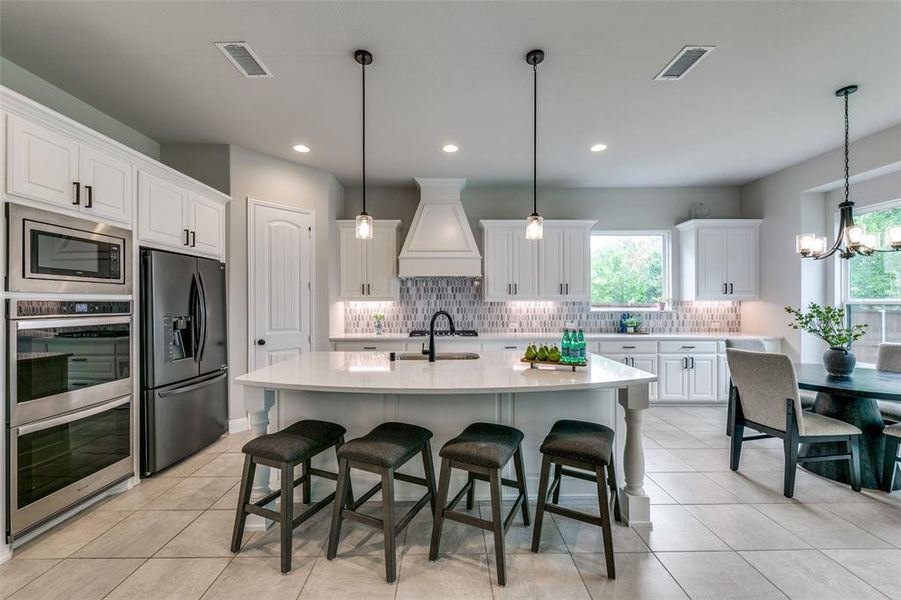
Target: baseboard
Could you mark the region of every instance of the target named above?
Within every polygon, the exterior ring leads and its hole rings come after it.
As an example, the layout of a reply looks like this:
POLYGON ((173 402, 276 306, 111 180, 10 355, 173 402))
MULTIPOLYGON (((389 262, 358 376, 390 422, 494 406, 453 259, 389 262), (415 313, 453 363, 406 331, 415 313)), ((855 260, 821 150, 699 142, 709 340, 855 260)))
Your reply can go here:
POLYGON ((249 425, 247 416, 239 418, 229 420, 228 433, 232 434, 244 431, 248 429, 249 425))

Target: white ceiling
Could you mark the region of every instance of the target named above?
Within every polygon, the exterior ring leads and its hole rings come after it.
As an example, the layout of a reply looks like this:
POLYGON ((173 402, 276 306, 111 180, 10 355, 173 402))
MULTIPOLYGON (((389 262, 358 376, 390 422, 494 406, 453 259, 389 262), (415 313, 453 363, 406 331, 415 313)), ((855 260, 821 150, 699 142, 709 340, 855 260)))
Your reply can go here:
POLYGON ((367 70, 368 114, 368 176, 375 183, 407 183, 415 176, 455 176, 486 183, 521 182, 531 178, 531 71, 523 56, 532 47, 542 47, 548 56, 539 69, 539 178, 546 183, 593 186, 645 186, 743 183, 838 146, 842 141, 841 102, 832 92, 843 84, 860 83, 861 91, 852 98, 852 138, 860 137, 901 121, 901 2, 407 2, 112 2, 3 0, 0 4, 0 54, 159 141, 236 144, 334 172, 345 183, 360 180, 360 74, 351 52, 360 46, 372 51, 376 61, 367 70), (246 39, 276 75, 271 79, 243 79, 212 43, 246 39), (686 44, 718 46, 684 81, 658 82, 652 78, 686 44), (587 148, 598 141, 609 145, 607 152, 592 154, 587 148), (456 156, 440 151, 447 141, 461 146, 456 156), (313 149, 303 156, 290 149, 300 141, 313 149))

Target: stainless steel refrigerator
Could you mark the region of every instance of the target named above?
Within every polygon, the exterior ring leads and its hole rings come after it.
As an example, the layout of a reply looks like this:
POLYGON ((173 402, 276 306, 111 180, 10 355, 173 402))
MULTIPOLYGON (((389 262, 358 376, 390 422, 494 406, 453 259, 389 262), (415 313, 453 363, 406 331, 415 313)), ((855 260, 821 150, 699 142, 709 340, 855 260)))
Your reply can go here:
POLYGON ((141 248, 141 281, 140 300, 142 361, 141 378, 141 470, 144 475, 153 474, 206 447, 228 430, 227 336, 225 265, 217 261, 157 250, 141 248))

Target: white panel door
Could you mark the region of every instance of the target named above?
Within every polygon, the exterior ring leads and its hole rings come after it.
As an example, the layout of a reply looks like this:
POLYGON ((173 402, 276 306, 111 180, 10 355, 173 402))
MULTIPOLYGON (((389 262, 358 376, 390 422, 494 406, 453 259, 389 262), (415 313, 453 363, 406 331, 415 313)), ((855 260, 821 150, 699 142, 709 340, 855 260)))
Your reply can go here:
POLYGON ((697 242, 698 246, 697 269, 697 296, 701 299, 716 299, 725 298, 724 286, 727 282, 726 264, 727 260, 727 230, 715 228, 700 228, 698 232, 697 242))
POLYGON ((225 205, 197 194, 191 193, 188 205, 188 213, 189 227, 191 231, 190 246, 198 252, 219 256, 224 255, 225 247, 225 205))
POLYGON ((526 239, 522 227, 510 231, 512 258, 512 279, 514 286, 513 299, 524 300, 537 298, 539 294, 538 241, 526 239))
POLYGON ((538 243, 539 277, 539 297, 549 299, 559 299, 563 297, 562 287, 564 282, 563 263, 565 230, 561 228, 544 227, 543 238, 538 243))
POLYGON ((7 193, 75 209, 76 193, 76 184, 78 180, 78 143, 60 133, 10 114, 8 122, 8 162, 7 193))
POLYGON ((690 356, 689 383, 689 398, 694 401, 716 401, 718 397, 717 378, 717 355, 699 355, 690 356))
POLYGON ((659 373, 658 400, 687 400, 689 396, 688 383, 688 375, 685 366, 685 356, 679 355, 661 355, 659 359, 659 373))
MULTIPOLYGON (((658 360, 656 354, 652 354, 648 355, 632 355, 630 363, 632 366, 643 371, 658 374, 658 360)), ((657 400, 657 391, 658 385, 656 382, 649 385, 649 400, 657 400)))
POLYGON ((513 271, 512 244, 513 229, 506 227, 487 227, 484 232, 484 251, 485 257, 484 262, 485 286, 484 295, 486 299, 492 300, 506 299, 512 297, 513 271))
POLYGON ((728 229, 727 245, 726 282, 730 284, 729 292, 729 299, 755 298, 758 294, 757 256, 758 258, 757 227, 728 229))
POLYGON ((188 210, 187 204, 189 200, 187 191, 175 185, 147 173, 140 172, 138 176, 139 183, 138 200, 138 224, 140 241, 158 242, 182 250, 187 248, 189 243, 188 210))
POLYGON ((727 357, 720 355, 717 358, 717 380, 718 396, 719 400, 724 401, 728 400, 729 390, 729 381, 730 377, 728 368, 727 357))
POLYGON ((376 223, 372 239, 364 241, 366 262, 366 295, 369 299, 378 300, 392 300, 392 290, 397 271, 396 265, 397 261, 396 230, 394 226, 380 226, 376 223))
POLYGON ((363 241, 356 238, 354 227, 339 227, 339 294, 342 299, 365 299, 365 274, 366 268, 363 241))
POLYGON ((285 209, 251 201, 251 232, 252 238, 250 264, 254 266, 248 276, 253 302, 250 329, 252 336, 251 370, 273 364, 311 350, 311 234, 312 220, 309 214, 285 209))
POLYGON ((566 228, 564 235, 564 252, 563 256, 564 284, 564 298, 569 301, 590 301, 590 232, 585 228, 566 228))
POLYGON ((82 145, 79 152, 79 179, 82 185, 82 195, 81 212, 108 220, 131 224, 134 199, 133 170, 131 164, 82 145))

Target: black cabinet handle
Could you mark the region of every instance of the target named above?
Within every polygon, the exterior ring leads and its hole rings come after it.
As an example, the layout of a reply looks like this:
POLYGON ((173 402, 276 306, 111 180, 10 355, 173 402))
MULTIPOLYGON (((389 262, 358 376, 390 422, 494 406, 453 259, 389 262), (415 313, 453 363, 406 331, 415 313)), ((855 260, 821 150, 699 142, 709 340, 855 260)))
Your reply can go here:
POLYGON ((518 284, 514 284, 514 295, 518 295, 518 284))
POLYGON ((361 283, 361 295, 365 295, 365 284, 361 283))
POLYGON ((363 350, 375 350, 378 349, 374 346, 365 346, 364 345, 363 350))
POLYGON ((77 182, 73 182, 73 183, 75 190, 75 199, 73 203, 73 205, 80 205, 80 183, 76 181, 77 182))
POLYGON ((634 349, 637 347, 633 345, 624 345, 623 344, 622 349, 634 349))
POLYGON ((512 295, 512 284, 508 283, 508 295, 512 295))
POLYGON ((258 339, 255 343, 259 346, 264 346, 266 343, 265 339, 258 339))
POLYGON ((563 292, 563 285, 561 282, 559 285, 559 292, 562 296, 563 292))
POLYGON ((690 369, 694 369, 695 367, 695 362, 694 357, 690 357, 690 369))
POLYGON ((196 231, 192 230, 190 232, 190 246, 192 247, 196 247, 196 231))
POLYGON ((693 349, 697 346, 691 345, 684 345, 680 347, 682 348, 680 349, 693 349))
POLYGON ((87 194, 86 208, 92 208, 93 204, 93 186, 85 185, 85 190, 87 194))
POLYGON ((728 292, 728 285, 727 283, 723 283, 723 294, 727 294, 728 292))
POLYGON ((688 367, 688 359, 687 357, 683 357, 683 369, 687 369, 688 367))
POLYGON ((729 292, 730 294, 734 294, 734 285, 735 284, 731 283, 729 285, 729 292))
POLYGON ((367 282, 366 286, 367 290, 366 294, 369 295, 371 295, 371 284, 368 284, 367 282))
POLYGON ((515 350, 518 349, 517 346, 505 346, 505 349, 511 350, 515 350))
POLYGON ((569 293, 569 285, 567 282, 565 285, 565 294, 568 295, 569 293))
POLYGON ((185 236, 184 245, 188 246, 189 242, 190 230, 186 228, 186 229, 183 230, 185 236))

